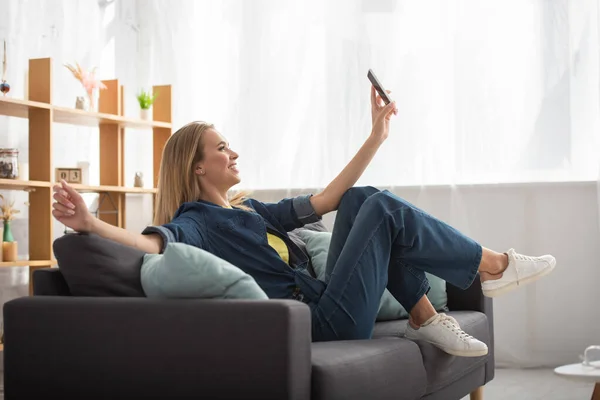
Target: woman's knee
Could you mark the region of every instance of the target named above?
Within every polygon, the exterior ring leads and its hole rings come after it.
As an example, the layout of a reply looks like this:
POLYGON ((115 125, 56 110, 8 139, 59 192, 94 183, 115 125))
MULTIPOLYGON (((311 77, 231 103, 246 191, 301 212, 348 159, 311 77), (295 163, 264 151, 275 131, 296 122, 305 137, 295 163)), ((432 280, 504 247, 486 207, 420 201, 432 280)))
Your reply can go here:
POLYGON ((416 209, 411 204, 387 191, 380 191, 373 194, 364 201, 361 207, 361 212, 368 213, 371 217, 370 219, 376 220, 378 221, 386 217, 395 218, 395 217, 399 211, 403 215, 403 219, 416 215, 416 209))
POLYGON ((342 196, 340 205, 347 203, 357 203, 361 204, 368 198, 373 195, 381 192, 380 190, 374 187, 370 186, 363 186, 359 187, 353 187, 347 190, 342 196))

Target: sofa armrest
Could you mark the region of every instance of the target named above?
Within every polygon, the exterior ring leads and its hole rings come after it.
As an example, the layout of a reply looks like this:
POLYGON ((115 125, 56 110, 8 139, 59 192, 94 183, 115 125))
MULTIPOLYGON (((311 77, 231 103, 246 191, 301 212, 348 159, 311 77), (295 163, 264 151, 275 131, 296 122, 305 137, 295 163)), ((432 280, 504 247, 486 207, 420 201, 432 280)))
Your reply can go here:
POLYGON ((448 308, 452 311, 466 310, 471 311, 479 311, 486 315, 489 326, 489 332, 490 338, 488 359, 486 363, 486 383, 490 381, 494 378, 495 369, 494 348, 494 334, 493 311, 493 303, 492 299, 484 296, 482 292, 481 282, 478 274, 470 287, 465 290, 460 289, 448 283, 446 284, 446 288, 448 300, 448 308))
POLYGON ((33 289, 34 295, 53 296, 71 296, 70 290, 59 268, 42 268, 34 271, 33 274, 33 289))
POLYGON ((94 298, 47 296, 21 298, 7 302, 4 307, 5 339, 5 397, 12 399, 47 397, 48 393, 60 399, 177 398, 262 399, 309 399, 311 376, 311 332, 309 307, 302 303, 290 300, 162 300, 139 298, 94 298))

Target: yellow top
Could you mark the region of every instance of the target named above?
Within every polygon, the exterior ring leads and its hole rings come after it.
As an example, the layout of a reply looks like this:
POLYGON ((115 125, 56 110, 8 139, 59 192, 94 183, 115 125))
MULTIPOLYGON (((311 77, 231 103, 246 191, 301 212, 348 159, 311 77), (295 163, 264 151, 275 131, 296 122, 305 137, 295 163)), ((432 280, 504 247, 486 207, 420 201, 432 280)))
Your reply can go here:
MULTIPOLYGON (((267 237, 269 245, 277 252, 284 262, 289 263, 289 251, 284 241, 279 237, 271 233, 267 232, 267 237)), ((233 208, 230 206, 224 206, 224 208, 233 208)))
POLYGON ((280 257, 289 265, 289 251, 284 241, 279 237, 271 233, 267 232, 267 236, 268 242, 271 247, 276 250, 280 257))

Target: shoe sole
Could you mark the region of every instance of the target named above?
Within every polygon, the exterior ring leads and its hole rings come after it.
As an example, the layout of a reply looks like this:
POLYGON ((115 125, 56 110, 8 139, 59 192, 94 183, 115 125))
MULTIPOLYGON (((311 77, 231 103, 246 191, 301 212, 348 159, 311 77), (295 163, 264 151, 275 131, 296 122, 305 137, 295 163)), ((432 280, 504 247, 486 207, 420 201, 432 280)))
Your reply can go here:
POLYGON ((419 341, 423 342, 428 343, 449 354, 454 356, 463 357, 479 357, 484 356, 488 354, 488 349, 473 351, 466 351, 456 350, 445 348, 433 342, 424 339, 418 338, 413 338, 405 335, 404 338, 413 341, 419 341))
POLYGON ((516 289, 520 287, 536 281, 541 278, 551 273, 554 269, 556 265, 556 260, 554 259, 550 265, 546 268, 536 274, 523 279, 518 282, 513 282, 504 286, 494 289, 486 290, 482 289, 484 296, 492 298, 505 294, 516 289))
POLYGON ((476 351, 462 351, 458 350, 458 351, 437 347, 439 348, 443 351, 449 354, 454 356, 465 357, 479 357, 484 356, 488 354, 488 349, 476 351))

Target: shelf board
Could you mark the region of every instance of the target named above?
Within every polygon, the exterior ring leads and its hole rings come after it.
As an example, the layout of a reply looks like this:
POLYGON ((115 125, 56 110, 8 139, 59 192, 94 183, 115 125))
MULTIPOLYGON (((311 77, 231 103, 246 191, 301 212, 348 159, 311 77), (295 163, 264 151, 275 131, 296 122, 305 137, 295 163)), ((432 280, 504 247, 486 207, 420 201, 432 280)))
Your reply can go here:
POLYGON ((57 264, 57 260, 19 260, 15 261, 10 261, 0 262, 0 267, 16 267, 20 266, 41 267, 48 267, 57 264))
POLYGON ((97 126, 103 124, 117 124, 126 128, 151 128, 156 127, 171 128, 171 124, 166 122, 150 121, 135 119, 103 113, 98 113, 64 107, 53 106, 54 114, 54 122, 76 125, 89 126, 97 126))
POLYGON ((24 190, 28 189, 41 188, 47 188, 52 186, 51 182, 39 181, 30 181, 11 179, 0 179, 0 189, 24 190))
POLYGON ((94 186, 75 184, 70 184, 74 189, 80 192, 100 192, 123 193, 131 193, 148 194, 152 194, 156 193, 156 189, 141 188, 133 187, 107 186, 108 185, 94 186))
MULTIPOLYGON (((157 189, 149 188, 126 187, 103 185, 98 186, 77 184, 70 184, 74 189, 80 192, 96 192, 94 193, 105 192, 123 193, 134 194, 155 194, 157 189)), ((54 185, 52 182, 38 181, 31 181, 7 179, 0 179, 0 189, 15 190, 23 190, 39 188, 50 188, 54 185)))
POLYGON ((42 109, 53 110, 53 122, 85 126, 92 126, 96 127, 102 124, 116 124, 126 128, 150 129, 151 128, 166 128, 171 129, 172 124, 167 122, 151 121, 103 113, 90 112, 83 110, 75 109, 67 107, 55 106, 41 102, 37 102, 6 97, 0 97, 0 115, 22 118, 29 118, 29 109, 42 109))
POLYGON ((18 99, 7 97, 0 97, 0 115, 22 118, 29 118, 29 109, 45 109, 50 110, 51 106, 49 104, 38 102, 18 99))

